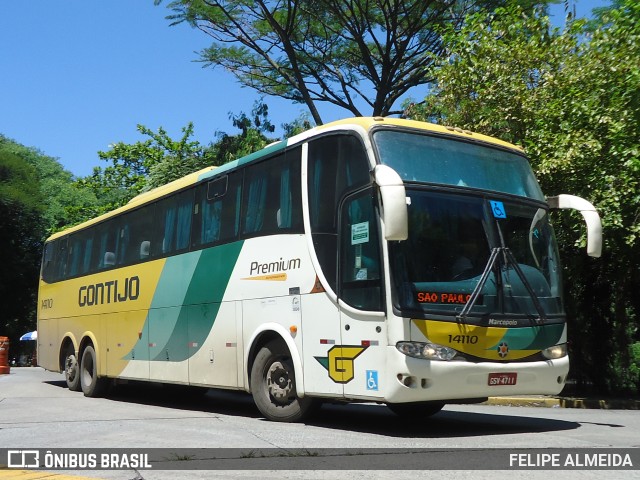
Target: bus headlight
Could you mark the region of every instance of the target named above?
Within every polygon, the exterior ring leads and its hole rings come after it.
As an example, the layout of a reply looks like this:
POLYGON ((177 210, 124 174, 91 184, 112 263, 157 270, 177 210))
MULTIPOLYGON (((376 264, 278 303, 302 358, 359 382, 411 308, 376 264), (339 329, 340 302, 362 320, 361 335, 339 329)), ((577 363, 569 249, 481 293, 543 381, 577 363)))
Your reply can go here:
POLYGON ((405 341, 396 343, 396 348, 405 355, 417 358, 433 360, 442 360, 446 361, 451 360, 456 356, 457 352, 455 349, 437 344, 418 342, 410 342, 405 341))
POLYGON ((543 350, 541 352, 544 357, 550 360, 557 359, 561 358, 567 355, 567 343, 553 346, 543 350))

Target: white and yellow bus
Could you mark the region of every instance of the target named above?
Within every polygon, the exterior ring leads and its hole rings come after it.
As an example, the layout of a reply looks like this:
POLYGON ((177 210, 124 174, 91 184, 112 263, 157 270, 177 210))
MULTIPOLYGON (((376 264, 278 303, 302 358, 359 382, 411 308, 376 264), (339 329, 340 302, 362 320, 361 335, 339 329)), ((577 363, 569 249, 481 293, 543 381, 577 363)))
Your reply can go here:
POLYGON ((135 198, 124 207, 49 237, 44 250, 38 301, 38 361, 45 369, 64 372, 68 387, 90 397, 102 394, 110 380, 126 379, 248 391, 265 418, 290 422, 304 418, 323 399, 382 402, 400 415, 428 415, 439 411, 445 403, 505 394, 558 394, 568 374, 567 337, 558 254, 549 218, 549 208, 576 208, 582 212, 588 225, 588 254, 599 256, 601 240, 600 218, 588 201, 568 195, 545 199, 522 150, 508 143, 466 131, 417 122, 382 118, 355 118, 321 126, 218 168, 208 168, 135 198))

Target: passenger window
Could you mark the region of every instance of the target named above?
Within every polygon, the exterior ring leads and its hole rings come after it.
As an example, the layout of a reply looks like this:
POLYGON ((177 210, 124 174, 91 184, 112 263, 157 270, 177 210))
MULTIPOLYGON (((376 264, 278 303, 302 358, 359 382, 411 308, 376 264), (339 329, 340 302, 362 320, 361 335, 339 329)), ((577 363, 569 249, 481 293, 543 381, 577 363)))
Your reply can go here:
POLYGON ((124 265, 132 264, 152 258, 151 251, 152 240, 154 228, 154 213, 155 205, 151 204, 141 209, 136 210, 121 217, 117 241, 117 265, 124 265))
POLYGON ((49 283, 59 281, 64 279, 67 273, 67 247, 68 237, 63 237, 46 244, 43 261, 43 280, 49 283))
POLYGON ((151 254, 163 256, 183 251, 189 247, 190 243, 191 226, 193 210, 194 190, 191 189, 162 200, 157 203, 156 208, 156 228, 154 238, 151 242, 151 254))
POLYGON ((88 229, 71 235, 69 241, 68 268, 67 277, 71 277, 86 274, 90 271, 92 250, 93 246, 93 229, 88 229))
POLYGON ((240 222, 240 200, 242 173, 236 172, 213 180, 199 187, 194 230, 193 237, 193 245, 197 247, 232 241, 237 238, 240 222))
POLYGON ((96 247, 92 256, 92 268, 94 271, 107 269, 115 266, 116 260, 116 254, 115 250, 116 246, 116 237, 115 226, 113 225, 113 221, 108 221, 98 226, 95 237, 96 247))
POLYGON ((286 154, 248 167, 245 173, 245 179, 243 197, 243 208, 244 216, 242 230, 243 235, 248 237, 258 235, 299 232, 303 231, 302 220, 300 178, 300 155, 301 149, 297 148, 286 154))

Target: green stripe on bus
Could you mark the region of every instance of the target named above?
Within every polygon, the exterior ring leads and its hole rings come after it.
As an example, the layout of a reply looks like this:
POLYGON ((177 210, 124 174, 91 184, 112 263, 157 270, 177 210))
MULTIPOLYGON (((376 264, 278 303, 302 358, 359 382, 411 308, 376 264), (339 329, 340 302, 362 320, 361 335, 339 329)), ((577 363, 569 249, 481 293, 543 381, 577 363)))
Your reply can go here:
POLYGON ((216 319, 223 297, 244 242, 240 241, 169 258, 166 263, 157 286, 141 336, 124 360, 183 361, 195 354, 205 341, 216 319), (198 346, 189 348, 188 344, 198 346))
POLYGON ((488 350, 494 349, 501 342, 507 342, 509 346, 512 350, 542 350, 557 344, 561 337, 564 330, 565 325, 563 324, 551 324, 521 328, 513 328, 507 329, 504 336, 496 344, 489 347, 488 350))

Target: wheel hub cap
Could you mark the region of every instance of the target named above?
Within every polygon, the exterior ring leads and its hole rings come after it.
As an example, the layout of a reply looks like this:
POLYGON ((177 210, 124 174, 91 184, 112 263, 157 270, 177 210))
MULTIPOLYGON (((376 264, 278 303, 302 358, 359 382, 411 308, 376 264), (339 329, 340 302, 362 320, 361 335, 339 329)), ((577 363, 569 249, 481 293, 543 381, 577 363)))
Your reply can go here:
POLYGON ((287 369, 281 362, 274 362, 267 373, 267 384, 270 396, 281 404, 289 403, 289 398, 292 392, 293 388, 292 382, 287 369))

